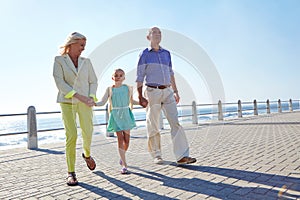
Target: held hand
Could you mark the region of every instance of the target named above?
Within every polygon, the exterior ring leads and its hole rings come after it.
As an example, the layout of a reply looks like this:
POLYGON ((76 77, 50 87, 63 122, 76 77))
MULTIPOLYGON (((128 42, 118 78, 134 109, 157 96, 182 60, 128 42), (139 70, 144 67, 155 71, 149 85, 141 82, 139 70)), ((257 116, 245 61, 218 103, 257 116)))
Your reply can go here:
POLYGON ((82 95, 82 99, 79 99, 88 106, 91 107, 95 105, 95 103, 93 99, 89 97, 83 96, 82 95))
POLYGON ((84 96, 77 93, 76 92, 75 97, 78 99, 82 102, 86 104, 87 106, 91 107, 95 105, 95 103, 93 99, 94 98, 84 96))
POLYGON ((148 103, 147 99, 146 101, 141 102, 141 106, 144 108, 146 108, 148 104, 148 103))
POLYGON ((89 97, 86 104, 90 107, 95 106, 95 102, 94 102, 93 98, 90 97, 90 99, 89 97))
POLYGON ((148 104, 147 98, 146 100, 144 97, 140 97, 142 98, 139 98, 139 104, 144 108, 146 108, 148 104))

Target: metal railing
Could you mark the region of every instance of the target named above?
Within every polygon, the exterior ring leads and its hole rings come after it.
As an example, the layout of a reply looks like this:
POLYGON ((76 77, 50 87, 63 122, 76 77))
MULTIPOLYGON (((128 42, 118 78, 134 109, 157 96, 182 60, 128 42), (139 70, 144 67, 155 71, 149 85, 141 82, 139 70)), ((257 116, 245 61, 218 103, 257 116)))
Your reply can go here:
MULTIPOLYGON (((223 103, 220 101, 216 104, 197 104, 193 101, 191 105, 178 105, 178 110, 184 110, 188 112, 180 112, 178 117, 183 118, 187 117, 191 118, 192 124, 198 124, 199 118, 209 115, 212 119, 223 120, 225 115, 225 118, 230 118, 230 116, 234 116, 240 118, 245 115, 247 116, 246 112, 253 111, 254 116, 260 113, 270 114, 272 110, 277 110, 278 114, 284 111, 288 111, 292 112, 294 109, 299 110, 299 100, 295 100, 281 101, 280 99, 277 101, 258 101, 254 100, 253 102, 241 102, 239 99, 237 103, 223 103), (203 111, 202 107, 208 107, 211 109, 206 109, 206 111, 203 111), (192 109, 186 109, 187 107, 192 109)), ((36 112, 34 105, 27 108, 27 113, 7 114, 0 114, 0 117, 8 117, 23 116, 27 116, 27 131, 12 132, 4 133, 0 134, 0 136, 7 136, 12 135, 27 134, 28 140, 27 144, 28 149, 34 149, 38 147, 38 142, 37 133, 41 132, 63 130, 63 127, 59 127, 43 129, 37 129, 37 115, 61 114, 61 111, 45 112, 36 112)), ((102 126, 107 125, 108 117, 108 105, 104 108, 98 109, 94 109, 95 112, 104 112, 105 119, 105 123, 94 123, 94 126, 102 126)), ((161 119, 160 128, 163 128, 164 124, 163 123, 164 117, 162 114, 161 119)), ((141 119, 136 119, 136 121, 146 121, 145 117, 141 119)), ((134 110, 142 109, 144 108, 140 107, 134 107, 134 110)), ((106 136, 112 136, 114 133, 106 133, 106 136)))

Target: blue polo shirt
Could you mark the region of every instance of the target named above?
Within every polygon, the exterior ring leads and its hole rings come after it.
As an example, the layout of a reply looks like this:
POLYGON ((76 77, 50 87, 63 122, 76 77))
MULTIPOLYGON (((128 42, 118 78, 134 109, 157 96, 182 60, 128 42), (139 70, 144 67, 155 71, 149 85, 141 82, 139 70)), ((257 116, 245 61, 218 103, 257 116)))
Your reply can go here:
POLYGON ((142 82, 142 84, 145 80, 146 85, 156 86, 161 85, 171 85, 171 75, 175 75, 174 74, 172 67, 171 56, 169 51, 164 49, 160 47, 161 48, 157 51, 152 50, 154 49, 149 48, 145 49, 140 55, 137 68, 137 77, 136 82, 142 82))

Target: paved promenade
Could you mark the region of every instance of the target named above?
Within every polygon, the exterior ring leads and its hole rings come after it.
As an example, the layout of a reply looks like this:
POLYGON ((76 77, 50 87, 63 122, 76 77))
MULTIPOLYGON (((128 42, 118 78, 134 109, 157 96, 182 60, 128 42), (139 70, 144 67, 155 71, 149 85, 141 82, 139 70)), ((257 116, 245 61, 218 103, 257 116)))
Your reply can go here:
POLYGON ((97 128, 93 139, 92 152, 98 166, 93 172, 89 171, 80 155, 82 154, 81 140, 78 141, 76 171, 79 182, 78 186, 70 187, 65 184, 66 171, 64 143, 42 145, 36 150, 29 150, 25 148, 0 151, 0 199, 239 199, 243 200, 248 199, 300 199, 300 112, 287 113, 266 115, 221 122, 217 122, 195 125, 185 125, 186 132, 191 146, 191 155, 199 159, 195 164, 186 166, 177 166, 173 156, 168 129, 162 131, 162 140, 164 164, 160 165, 153 164, 147 150, 146 134, 144 130, 133 130, 130 146, 127 156, 130 174, 121 176, 115 136, 107 138, 102 134, 97 133, 97 128))

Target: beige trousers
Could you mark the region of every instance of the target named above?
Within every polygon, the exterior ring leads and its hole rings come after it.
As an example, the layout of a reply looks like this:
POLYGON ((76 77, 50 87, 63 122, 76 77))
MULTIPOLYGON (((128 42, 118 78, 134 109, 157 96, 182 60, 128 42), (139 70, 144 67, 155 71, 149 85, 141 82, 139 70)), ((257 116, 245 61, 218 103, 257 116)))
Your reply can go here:
POLYGON ((174 154, 177 161, 186 156, 189 156, 189 148, 186 136, 183 128, 179 123, 178 118, 178 114, 176 102, 174 96, 173 90, 169 87, 164 89, 158 89, 147 87, 144 95, 148 98, 148 105, 146 109, 147 114, 146 119, 147 124, 148 140, 148 149, 152 157, 161 157, 162 154, 161 149, 161 138, 159 128, 159 122, 161 111, 162 109, 168 121, 171 128, 171 134, 173 149, 174 154))

